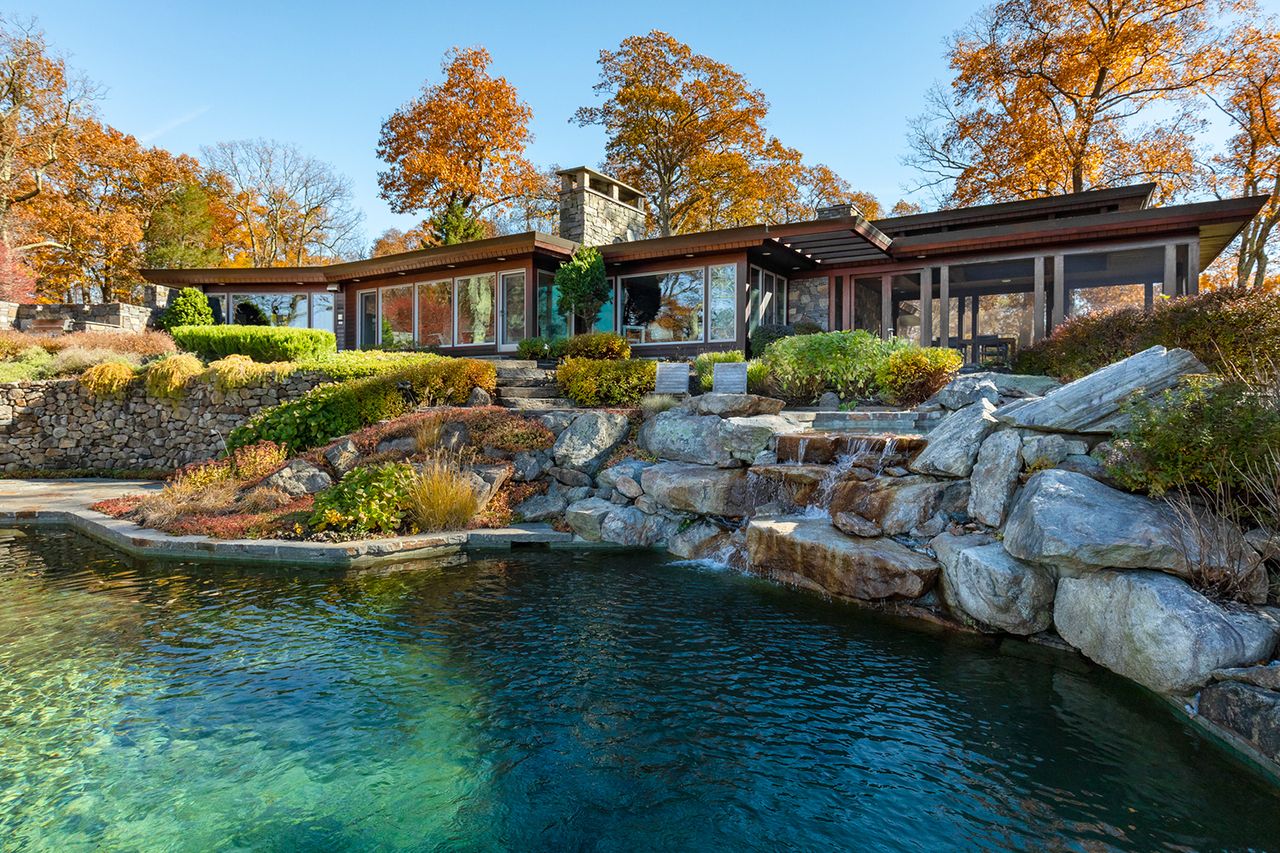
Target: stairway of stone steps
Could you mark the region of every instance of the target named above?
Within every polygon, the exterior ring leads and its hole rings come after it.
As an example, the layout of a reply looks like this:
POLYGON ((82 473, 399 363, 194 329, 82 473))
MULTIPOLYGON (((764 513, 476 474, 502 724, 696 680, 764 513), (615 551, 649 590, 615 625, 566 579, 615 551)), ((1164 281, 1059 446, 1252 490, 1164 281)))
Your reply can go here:
POLYGON ((560 396, 559 388, 556 383, 554 369, 541 368, 534 360, 503 360, 496 362, 497 378, 496 403, 507 408, 528 411, 543 411, 574 408, 574 404, 569 400, 560 396))

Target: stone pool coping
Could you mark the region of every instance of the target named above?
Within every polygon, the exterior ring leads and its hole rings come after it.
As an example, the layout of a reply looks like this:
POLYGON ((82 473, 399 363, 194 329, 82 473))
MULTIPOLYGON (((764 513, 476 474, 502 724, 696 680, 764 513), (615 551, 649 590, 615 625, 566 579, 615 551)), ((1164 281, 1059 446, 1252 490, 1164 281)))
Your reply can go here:
POLYGON ((600 544, 576 541, 571 533, 557 531, 547 524, 521 524, 508 527, 366 539, 335 543, 270 539, 219 539, 196 535, 175 536, 88 509, 99 500, 159 488, 161 484, 151 481, 77 480, 0 480, 0 526, 63 526, 134 556, 163 559, 186 559, 285 564, 306 564, 335 568, 352 568, 460 553, 465 550, 506 550, 519 547, 598 548, 600 544))

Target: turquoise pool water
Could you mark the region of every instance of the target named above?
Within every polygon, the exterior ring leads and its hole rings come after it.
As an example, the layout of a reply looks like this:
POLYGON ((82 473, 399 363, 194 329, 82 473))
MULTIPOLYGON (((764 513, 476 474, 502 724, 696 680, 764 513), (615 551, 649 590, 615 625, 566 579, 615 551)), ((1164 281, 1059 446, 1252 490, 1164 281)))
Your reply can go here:
POLYGON ((341 574, 130 562, 70 534, 0 533, 0 850, 406 850, 1149 849, 1272 847, 1280 844, 1280 799, 1275 790, 1197 736, 1151 698, 1116 678, 1003 655, 985 645, 912 631, 885 619, 722 571, 664 562, 651 554, 534 553, 341 574))

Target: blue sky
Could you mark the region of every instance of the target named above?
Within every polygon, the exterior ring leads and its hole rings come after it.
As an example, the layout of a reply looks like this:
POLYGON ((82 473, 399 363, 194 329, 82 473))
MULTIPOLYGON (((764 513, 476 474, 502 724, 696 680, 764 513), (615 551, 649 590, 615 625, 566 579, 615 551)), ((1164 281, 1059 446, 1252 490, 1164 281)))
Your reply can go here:
MULTIPOLYGON (((894 3, 847 0, 838 3, 662 2, 601 4, 470 2, 289 3, 77 2, 10 0, 7 14, 36 17, 51 44, 106 91, 98 107, 107 122, 148 142, 191 154, 216 141, 260 136, 286 141, 330 163, 352 180, 369 238, 393 225, 410 226, 418 217, 394 215, 377 195, 375 145, 382 120, 429 79, 438 80, 440 57, 450 46, 482 44, 494 55, 493 72, 507 76, 534 111, 531 156, 538 164, 595 165, 601 157, 604 136, 597 128, 578 128, 567 121, 576 107, 593 102, 597 53, 631 34, 660 28, 741 72, 770 99, 769 129, 783 141, 833 168, 859 189, 875 193, 887 206, 903 195, 916 176, 900 162, 909 117, 919 112, 929 85, 950 78, 943 56, 945 39, 983 4, 966 0, 910 0, 894 3)), ((1272 11, 1280 11, 1280 0, 1263 0, 1272 11)))

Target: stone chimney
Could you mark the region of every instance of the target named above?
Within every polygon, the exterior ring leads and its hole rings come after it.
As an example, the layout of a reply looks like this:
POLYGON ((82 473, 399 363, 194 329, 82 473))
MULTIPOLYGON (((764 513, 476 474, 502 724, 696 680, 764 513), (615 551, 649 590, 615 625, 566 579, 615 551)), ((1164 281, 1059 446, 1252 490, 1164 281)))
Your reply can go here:
POLYGON ((848 217, 862 214, 859 210, 850 203, 842 203, 833 205, 816 208, 816 219, 831 219, 848 217))
POLYGON ((560 211, 560 237, 588 245, 602 245, 642 239, 646 236, 646 197, 637 190, 586 166, 558 171, 561 182, 559 195, 560 211))

